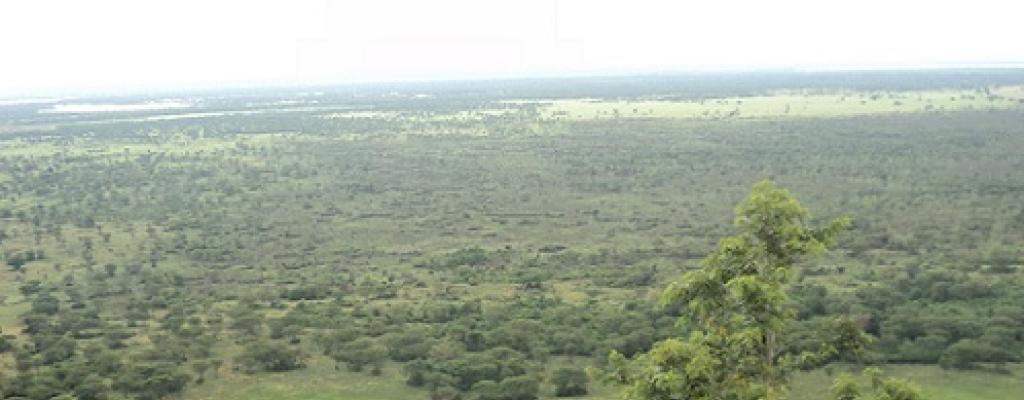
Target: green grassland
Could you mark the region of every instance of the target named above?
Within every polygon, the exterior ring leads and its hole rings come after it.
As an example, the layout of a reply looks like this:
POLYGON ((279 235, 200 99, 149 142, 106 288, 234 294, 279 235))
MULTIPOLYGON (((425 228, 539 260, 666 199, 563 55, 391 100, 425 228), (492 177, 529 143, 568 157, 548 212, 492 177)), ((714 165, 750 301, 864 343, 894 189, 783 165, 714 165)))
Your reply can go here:
POLYGON ((906 92, 851 92, 829 93, 807 92, 800 93, 784 92, 769 95, 695 100, 688 101, 665 99, 640 100, 570 99, 543 103, 542 113, 546 118, 575 120, 598 119, 669 118, 700 119, 807 117, 823 118, 875 114, 954 111, 961 110, 979 110, 1021 108, 1024 102, 1020 87, 1012 86, 983 91, 941 90, 906 92))
MULTIPOLYGON (((885 371, 892 376, 910 380, 920 386, 926 398, 936 400, 985 399, 1014 399, 1024 390, 1024 377, 1020 366, 1014 367, 1014 372, 1005 374, 980 371, 963 371, 951 372, 935 366, 891 365, 885 367, 885 371)), ((827 398, 833 377, 822 370, 797 376, 794 380, 790 398, 796 400, 815 400, 827 398)), ((844 368, 834 368, 834 374, 846 372, 858 377, 858 383, 863 391, 868 392, 871 387, 867 379, 859 375, 859 370, 853 367, 848 371, 844 368)))
MULTIPOLYGON (((301 370, 271 375, 251 376, 226 373, 206 383, 196 386, 185 393, 183 398, 191 400, 296 399, 333 399, 388 400, 402 398, 423 398, 427 392, 406 386, 400 370, 394 366, 385 367, 381 376, 369 378, 365 375, 336 370, 330 360, 319 360, 301 370)), ((911 380, 921 387, 926 398, 935 400, 1013 399, 1024 390, 1024 375, 1019 371, 1009 374, 975 371, 952 372, 933 366, 889 365, 884 370, 891 376, 911 380)), ((796 400, 822 400, 830 398, 828 394, 835 374, 846 372, 859 377, 858 382, 863 391, 870 391, 870 383, 859 375, 859 369, 833 368, 832 376, 823 370, 794 376, 789 398, 796 400)), ((577 398, 596 400, 609 400, 622 398, 620 388, 599 384, 590 384, 591 394, 577 398)), ((541 399, 557 398, 548 394, 541 399)))
POLYGON ((312 400, 325 399, 381 400, 389 399, 420 398, 427 395, 422 391, 406 386, 399 367, 389 366, 383 369, 382 375, 370 378, 366 375, 336 370, 333 361, 321 359, 313 361, 304 369, 277 374, 254 376, 226 373, 217 377, 210 383, 196 386, 184 394, 184 399, 205 400, 241 400, 308 399, 312 400))
MULTIPOLYGON (((189 118, 97 117, 86 124, 61 120, 43 135, 28 128, 0 136, 0 266, 0 330, 21 345, 38 342, 41 348, 18 353, 31 368, 17 372, 14 353, 1 355, 0 377, 27 376, 28 383, 101 353, 124 361, 120 374, 169 359, 188 378, 181 399, 390 399, 431 397, 430 388, 406 386, 408 361, 392 353, 377 362, 381 374, 349 371, 347 362, 331 360, 324 336, 339 333, 393 350, 406 333, 423 339, 416 357, 438 365, 473 364, 495 347, 515 349, 486 362, 512 361, 539 384, 539 398, 554 398, 549 373, 557 367, 599 367, 610 349, 634 355, 657 340, 682 333, 675 323, 680 311, 658 305, 659 291, 699 262, 731 228, 732 213, 753 182, 769 178, 788 188, 813 212, 814 222, 849 214, 856 222, 834 252, 802 264, 791 297, 800 317, 793 346, 813 346, 815 324, 833 315, 856 315, 878 340, 874 352, 892 375, 914 379, 931 399, 1013 399, 1024 390, 1024 371, 1011 360, 1008 374, 978 369, 942 369, 935 365, 949 347, 962 340, 1002 344, 1018 362, 1024 338, 1024 252, 1024 163, 1023 86, 905 91, 777 90, 769 94, 687 100, 665 96, 566 98, 542 101, 417 99, 395 104, 380 100, 379 110, 346 103, 279 113, 204 112, 189 118), (266 341, 301 353, 304 367, 283 372, 243 372, 242 354, 266 341), (63 358, 42 351, 63 336, 78 346, 63 358), (123 344, 103 336, 104 331, 126 332, 123 344), (50 324, 29 333, 40 315, 50 324), (46 294, 60 306, 48 315, 46 294)), ((791 399, 824 399, 831 381, 826 370, 795 377, 791 399)), ((618 389, 591 382, 589 399, 618 399, 618 389)), ((143 399, 114 375, 101 378, 108 389, 143 399)))
MULTIPOLYGON (((410 398, 423 398, 429 395, 427 391, 409 387, 404 382, 405 378, 399 365, 391 364, 385 365, 380 376, 369 377, 364 373, 353 373, 341 368, 335 368, 335 363, 324 357, 312 359, 304 369, 277 374, 255 376, 223 372, 211 382, 196 386, 183 394, 183 398, 188 400, 299 399, 335 399, 384 400, 410 398)), ((599 384, 594 384, 590 386, 591 394, 578 398, 599 400, 620 398, 620 392, 617 387, 599 384)), ((546 387, 540 399, 553 399, 558 398, 548 393, 553 389, 546 387)))

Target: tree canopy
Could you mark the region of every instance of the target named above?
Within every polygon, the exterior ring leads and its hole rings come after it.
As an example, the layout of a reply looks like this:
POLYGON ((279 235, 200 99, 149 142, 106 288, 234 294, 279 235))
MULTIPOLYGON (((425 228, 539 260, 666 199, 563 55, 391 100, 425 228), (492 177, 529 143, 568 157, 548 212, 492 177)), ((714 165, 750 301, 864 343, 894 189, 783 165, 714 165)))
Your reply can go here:
MULTIPOLYGON (((704 259, 699 269, 688 272, 664 291, 662 299, 665 304, 683 306, 686 312, 679 325, 687 330, 688 334, 656 343, 650 351, 637 357, 631 363, 614 351, 611 356, 612 376, 627 385, 626 396, 630 399, 778 399, 784 397, 787 374, 798 367, 818 365, 836 356, 839 352, 858 353, 867 343, 869 338, 848 321, 836 320, 831 335, 826 335, 818 350, 794 354, 786 351, 782 342, 787 325, 795 319, 795 310, 789 305, 786 289, 792 278, 794 266, 806 256, 819 254, 835 243, 837 235, 852 222, 849 218, 837 218, 819 229, 809 226, 810 214, 792 194, 769 181, 763 181, 754 185, 750 195, 737 207, 734 225, 738 233, 721 240, 717 248, 704 259)), ((853 391, 843 386, 840 391, 844 398, 853 395, 853 391)))

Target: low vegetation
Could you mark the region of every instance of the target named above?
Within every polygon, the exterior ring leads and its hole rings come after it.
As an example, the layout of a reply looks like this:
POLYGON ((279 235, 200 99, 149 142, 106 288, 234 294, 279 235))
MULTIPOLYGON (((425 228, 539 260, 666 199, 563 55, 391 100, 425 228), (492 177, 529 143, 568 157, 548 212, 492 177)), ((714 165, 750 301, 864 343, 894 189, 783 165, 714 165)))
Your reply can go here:
MULTIPOLYGON (((732 77, 712 86, 706 83, 584 80, 557 87, 528 81, 504 86, 387 87, 326 91, 312 104, 274 105, 292 93, 266 92, 210 97, 198 108, 94 114, 40 113, 43 104, 0 107, 0 398, 150 399, 400 398, 529 400, 554 397, 617 398, 621 391, 601 379, 619 363, 634 379, 661 354, 664 366, 687 377, 685 357, 719 345, 692 335, 714 331, 742 358, 707 360, 752 366, 736 378, 738 392, 804 399, 834 391, 839 398, 898 398, 895 383, 872 384, 864 366, 919 383, 921 396, 933 399, 995 398, 1024 389, 1019 365, 1024 347, 1024 212, 1020 152, 1024 145, 1021 74, 964 72, 902 75, 732 77), (749 225, 733 226, 732 214, 757 182, 767 179, 786 189, 816 214, 797 213, 803 230, 849 215, 853 221, 834 242, 809 230, 769 263, 785 275, 734 276, 732 285, 759 289, 745 294, 769 300, 771 313, 755 317, 739 293, 716 297, 684 283, 723 281, 744 248, 760 240, 749 225), (769 347, 725 339, 750 336, 775 338, 769 347), (753 324, 739 327, 722 312, 735 312, 753 324), (832 250, 812 257, 797 257, 826 245, 832 250), (713 111, 724 106, 741 110, 731 117, 713 111), (823 338, 859 339, 827 344, 823 338), (718 309, 694 300, 730 305, 718 309), (989 376, 995 388, 977 384, 989 376)), ((708 391, 720 376, 685 390, 708 391)), ((629 387, 638 398, 661 395, 629 387)), ((777 193, 759 185, 753 193, 777 193)))

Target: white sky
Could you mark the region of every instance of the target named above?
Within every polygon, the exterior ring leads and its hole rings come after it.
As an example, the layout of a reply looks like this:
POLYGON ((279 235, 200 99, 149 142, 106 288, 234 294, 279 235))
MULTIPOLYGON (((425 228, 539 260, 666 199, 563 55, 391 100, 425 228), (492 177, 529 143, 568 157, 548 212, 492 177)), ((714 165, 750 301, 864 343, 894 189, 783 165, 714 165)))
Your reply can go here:
POLYGON ((748 68, 956 64, 986 62, 1024 62, 1024 8, 1019 1, 789 0, 732 1, 728 0, 623 0, 609 1, 587 0, 361 0, 219 1, 5 0, 0 3, 0 96, 103 90, 133 90, 162 87, 473 78, 592 73, 618 73, 727 68, 748 68))

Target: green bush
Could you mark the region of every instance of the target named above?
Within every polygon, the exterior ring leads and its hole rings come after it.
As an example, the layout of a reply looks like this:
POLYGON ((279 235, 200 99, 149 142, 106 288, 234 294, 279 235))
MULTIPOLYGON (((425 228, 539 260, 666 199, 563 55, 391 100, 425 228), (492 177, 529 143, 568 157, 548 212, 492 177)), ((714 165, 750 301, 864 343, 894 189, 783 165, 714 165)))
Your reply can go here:
POLYGON ((235 361, 243 371, 250 373, 263 371, 270 372, 278 372, 298 369, 304 366, 302 353, 298 350, 281 343, 268 341, 257 341, 247 346, 243 352, 235 361))
POLYGON ((554 370, 549 381, 555 386, 555 395, 561 397, 582 396, 588 393, 587 387, 588 379, 587 374, 581 369, 564 367, 554 370))

